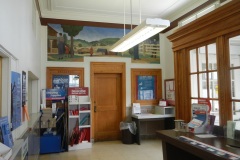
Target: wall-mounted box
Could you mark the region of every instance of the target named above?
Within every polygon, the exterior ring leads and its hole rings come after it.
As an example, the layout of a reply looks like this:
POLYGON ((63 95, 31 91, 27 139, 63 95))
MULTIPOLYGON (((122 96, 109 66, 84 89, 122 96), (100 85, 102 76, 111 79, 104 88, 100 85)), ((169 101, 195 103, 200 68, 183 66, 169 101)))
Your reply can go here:
POLYGON ((175 115, 175 107, 169 106, 155 106, 155 114, 170 115, 176 116, 175 115))

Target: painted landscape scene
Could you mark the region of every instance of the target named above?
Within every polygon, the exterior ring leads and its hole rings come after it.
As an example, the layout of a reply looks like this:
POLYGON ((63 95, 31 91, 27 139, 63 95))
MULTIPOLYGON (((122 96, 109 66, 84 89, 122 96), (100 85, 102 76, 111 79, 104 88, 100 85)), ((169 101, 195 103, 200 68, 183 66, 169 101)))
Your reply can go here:
MULTIPOLYGON (((97 27, 85 26, 61 25, 62 24, 48 24, 48 57, 48 61, 62 61, 83 62, 85 56, 92 57, 120 57, 131 58, 132 63, 145 63, 160 64, 160 57, 159 36, 158 34, 154 36, 134 47, 124 52, 111 52, 109 49, 114 43, 124 36, 124 29, 108 28, 97 27)), ((125 29, 126 34, 131 30, 125 29)))

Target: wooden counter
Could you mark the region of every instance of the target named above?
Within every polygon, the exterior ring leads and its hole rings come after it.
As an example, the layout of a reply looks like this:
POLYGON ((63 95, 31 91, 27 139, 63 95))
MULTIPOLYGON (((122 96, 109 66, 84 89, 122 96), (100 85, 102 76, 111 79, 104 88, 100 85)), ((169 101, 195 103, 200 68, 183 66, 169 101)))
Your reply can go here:
POLYGON ((160 130, 162 131, 157 131, 157 136, 162 140, 162 144, 163 154, 164 160, 179 160, 177 159, 183 160, 181 159, 188 160, 226 160, 231 158, 227 158, 230 153, 230 155, 232 154, 238 156, 236 160, 240 160, 240 150, 239 148, 231 147, 226 144, 229 139, 223 137, 207 138, 200 138, 196 137, 193 133, 189 133, 171 130, 160 130), (189 139, 190 137, 191 143, 190 141, 186 142, 180 138, 182 135, 184 139, 189 139), (223 156, 224 152, 226 152, 226 156, 223 156))

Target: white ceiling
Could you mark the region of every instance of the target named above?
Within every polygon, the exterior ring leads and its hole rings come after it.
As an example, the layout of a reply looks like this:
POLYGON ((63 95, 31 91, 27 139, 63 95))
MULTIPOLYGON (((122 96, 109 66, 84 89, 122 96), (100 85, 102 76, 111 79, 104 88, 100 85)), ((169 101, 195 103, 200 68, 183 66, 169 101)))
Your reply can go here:
POLYGON ((66 19, 73 20, 88 21, 99 22, 114 23, 139 24, 141 20, 148 18, 160 18, 167 19, 172 21, 200 5, 206 2, 208 0, 38 0, 40 6, 41 14, 43 18, 66 19), (125 1, 125 7, 123 6, 125 1))

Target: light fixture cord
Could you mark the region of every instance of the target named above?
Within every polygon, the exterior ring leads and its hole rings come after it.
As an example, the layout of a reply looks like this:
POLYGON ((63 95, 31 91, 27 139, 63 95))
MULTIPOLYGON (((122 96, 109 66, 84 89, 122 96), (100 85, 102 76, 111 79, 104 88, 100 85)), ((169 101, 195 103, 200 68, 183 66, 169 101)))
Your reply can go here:
POLYGON ((131 14, 131 31, 132 29, 132 0, 130 0, 130 4, 131 14))
POLYGON ((139 0, 139 12, 140 20, 139 24, 141 24, 141 0, 139 0))
POLYGON ((124 1, 124 8, 123 6, 124 10, 124 37, 126 33, 125 32, 125 0, 124 1))

